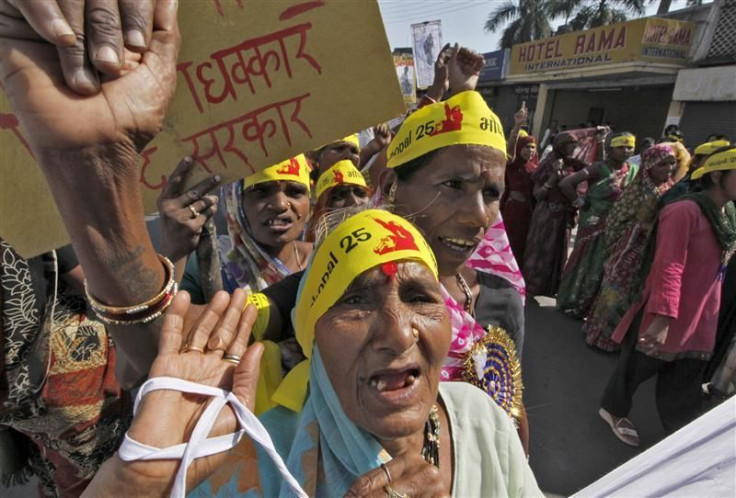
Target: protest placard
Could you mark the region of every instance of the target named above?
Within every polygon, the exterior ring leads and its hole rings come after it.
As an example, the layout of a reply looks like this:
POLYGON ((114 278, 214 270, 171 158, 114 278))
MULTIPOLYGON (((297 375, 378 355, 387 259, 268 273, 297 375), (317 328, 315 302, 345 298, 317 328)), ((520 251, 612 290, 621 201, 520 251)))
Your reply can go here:
POLYGON ((424 89, 430 86, 434 79, 434 65, 440 51, 443 48, 442 41, 441 20, 436 20, 411 25, 414 57, 417 85, 418 89, 424 89))
MULTIPOLYGON (((289 0, 274 2, 243 0, 198 0, 179 3, 179 17, 183 45, 179 57, 177 91, 171 103, 160 135, 143 151, 141 185, 147 212, 155 211, 155 200, 181 156, 191 155, 201 164, 192 182, 215 171, 232 180, 377 123, 384 122, 404 112, 404 105, 377 1, 319 0, 289 0)), ((0 133, 3 177, 0 183, 0 235, 26 258, 58 246, 67 240, 59 214, 28 149, 5 95, 0 98, 0 133)))

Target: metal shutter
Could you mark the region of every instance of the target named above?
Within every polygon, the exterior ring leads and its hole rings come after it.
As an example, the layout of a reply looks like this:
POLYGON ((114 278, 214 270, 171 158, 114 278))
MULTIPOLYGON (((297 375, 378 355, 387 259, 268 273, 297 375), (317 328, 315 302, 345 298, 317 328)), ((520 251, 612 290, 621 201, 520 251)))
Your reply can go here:
POLYGON ((710 134, 725 134, 729 136, 732 142, 736 139, 736 102, 687 102, 680 124, 680 128, 685 138, 685 142, 691 149, 703 143, 710 134))

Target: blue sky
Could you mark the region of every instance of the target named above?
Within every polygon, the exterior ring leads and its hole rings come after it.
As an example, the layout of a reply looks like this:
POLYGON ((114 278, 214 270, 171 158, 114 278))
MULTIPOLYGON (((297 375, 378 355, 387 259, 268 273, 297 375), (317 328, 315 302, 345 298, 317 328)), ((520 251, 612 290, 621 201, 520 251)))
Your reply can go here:
MULTIPOLYGON (((480 52, 489 52, 497 49, 502 30, 492 33, 484 33, 483 26, 490 12, 506 0, 378 0, 391 47, 411 47, 410 24, 439 19, 442 20, 443 42, 456 42, 480 52)), ((671 10, 677 10, 685 7, 686 0, 673 0, 671 10)), ((656 12, 659 1, 655 1, 647 6, 647 14, 652 15, 656 12)), ((562 24, 561 19, 553 25, 562 24)))

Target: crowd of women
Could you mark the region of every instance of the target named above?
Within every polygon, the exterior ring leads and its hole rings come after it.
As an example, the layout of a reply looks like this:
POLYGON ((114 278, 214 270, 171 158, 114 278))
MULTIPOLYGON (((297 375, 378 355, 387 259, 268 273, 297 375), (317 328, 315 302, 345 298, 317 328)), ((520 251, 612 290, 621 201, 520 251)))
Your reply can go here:
POLYGON ((552 151, 537 166, 535 138, 522 130, 527 112, 522 105, 507 141, 500 121, 475 89, 483 57, 461 47, 445 47, 436 61, 436 80, 419 106, 395 129, 377 126, 366 144, 355 134, 298 155, 223 187, 217 174, 186 188, 194 162, 186 157, 173 172, 159 200, 163 239, 156 252, 145 227, 139 183, 139 151, 159 130, 175 85, 179 40, 175 0, 147 4, 119 3, 121 32, 110 33, 100 16, 73 11, 72 2, 10 4, 0 31, 1 83, 23 126, 72 239, 78 260, 44 270, 62 251, 25 261, 4 243, 4 253, 17 261, 2 284, 21 278, 38 302, 32 322, 4 328, 5 357, 0 423, 30 438, 42 452, 34 460, 46 494, 76 496, 84 490, 90 495, 372 495, 541 496, 528 462, 528 427, 521 394, 525 295, 557 295, 559 307, 589 317, 588 342, 612 348, 623 342, 621 361, 606 391, 600 412, 623 441, 636 444, 634 426, 625 418, 638 383, 659 374, 658 404, 666 429, 673 430, 698 415, 692 392, 716 341, 722 277, 735 246, 736 148, 712 146, 686 179, 692 186, 659 213, 661 196, 674 184, 675 154, 669 144, 654 145, 642 153, 641 166, 628 162, 636 144, 632 134, 597 132, 600 161, 590 165, 575 158, 575 134, 557 134, 552 151), (86 297, 68 311, 95 323, 86 327, 76 323, 56 334, 57 278, 76 272, 86 297), (122 388, 138 390, 132 422, 128 420, 122 388), (420 123, 435 122, 434 134, 406 141, 420 123), (53 390, 58 384, 81 393, 71 402, 53 390), (47 411, 47 402, 73 409, 84 397, 86 410, 47 411), (570 231, 579 224, 572 256, 567 260, 570 231), (63 342, 49 353, 42 345, 63 342), (49 420, 54 432, 38 425, 49 420))

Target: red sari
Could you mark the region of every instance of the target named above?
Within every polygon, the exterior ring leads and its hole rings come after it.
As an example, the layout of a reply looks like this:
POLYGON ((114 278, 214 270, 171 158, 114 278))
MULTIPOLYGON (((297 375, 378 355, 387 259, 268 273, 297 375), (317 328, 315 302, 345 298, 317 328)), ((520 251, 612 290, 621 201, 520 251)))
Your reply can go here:
POLYGON ((501 211, 505 224, 512 251, 517 261, 523 261, 527 236, 535 203, 533 194, 534 184, 533 175, 538 168, 536 151, 530 160, 524 160, 521 156, 520 152, 527 144, 537 142, 533 136, 530 135, 517 139, 515 159, 507 165, 505 175, 505 190, 501 200, 501 211))

